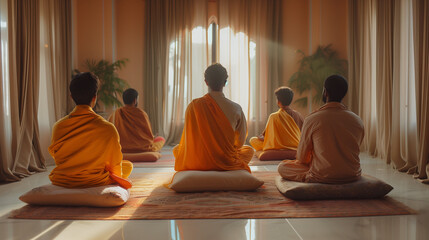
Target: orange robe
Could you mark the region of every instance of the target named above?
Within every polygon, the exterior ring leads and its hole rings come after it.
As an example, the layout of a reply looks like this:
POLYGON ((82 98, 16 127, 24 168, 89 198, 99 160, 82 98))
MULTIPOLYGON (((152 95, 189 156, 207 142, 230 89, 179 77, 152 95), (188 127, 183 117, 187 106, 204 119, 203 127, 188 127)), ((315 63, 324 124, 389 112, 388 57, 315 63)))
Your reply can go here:
POLYGON ((267 122, 265 130, 264 141, 261 140, 255 137, 251 138, 250 143, 257 151, 278 150, 286 149, 293 150, 297 150, 300 139, 301 132, 299 127, 292 116, 287 113, 284 109, 280 108, 277 112, 271 114, 267 122))
POLYGON ((126 188, 132 187, 126 179, 130 174, 132 170, 132 163, 122 159, 121 147, 119 143, 119 136, 114 126, 95 113, 89 105, 78 105, 70 114, 57 122, 54 126, 49 151, 55 161, 56 166, 48 176, 54 185, 71 188, 82 188, 107 185, 117 182, 122 186, 126 188))
POLYGON ((253 149, 248 146, 244 146, 240 143, 240 132, 233 129, 227 117, 210 94, 207 94, 201 98, 196 99, 191 102, 187 108, 185 118, 185 124, 180 143, 172 150, 176 159, 175 166, 175 171, 194 170, 237 170, 244 169, 250 172, 248 164, 253 155, 253 149))
POLYGON ((119 134, 120 138, 120 143, 122 147, 122 153, 138 153, 152 151, 159 151, 162 147, 165 142, 165 140, 154 142, 154 136, 152 132, 151 125, 147 113, 139 108, 131 106, 125 106, 118 109, 109 117, 109 121, 114 124, 119 134))
POLYGON ((359 156, 360 150, 359 148, 364 135, 364 128, 361 119, 355 114, 347 109, 343 104, 336 102, 330 102, 321 107, 319 110, 309 115, 305 120, 302 131, 301 140, 298 147, 297 156, 297 160, 291 161, 284 161, 279 164, 278 171, 283 178, 295 181, 308 182, 333 183, 343 183, 350 182, 360 179, 361 171, 359 156))

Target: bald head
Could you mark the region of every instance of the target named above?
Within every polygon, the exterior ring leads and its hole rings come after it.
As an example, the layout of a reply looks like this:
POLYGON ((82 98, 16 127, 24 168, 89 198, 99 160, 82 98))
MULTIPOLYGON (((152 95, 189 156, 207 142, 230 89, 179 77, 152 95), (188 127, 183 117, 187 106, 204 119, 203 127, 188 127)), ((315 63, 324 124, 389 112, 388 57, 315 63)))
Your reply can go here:
POLYGON ((216 63, 214 64, 213 64, 207 68, 204 74, 205 80, 210 89, 214 91, 222 91, 222 90, 225 85, 227 81, 228 76, 227 71, 221 64, 217 63, 216 63))
POLYGON ((339 75, 331 75, 325 80, 324 85, 325 95, 324 93, 323 98, 324 102, 328 101, 329 102, 341 102, 344 97, 347 93, 348 89, 348 85, 347 80, 343 77, 339 75))

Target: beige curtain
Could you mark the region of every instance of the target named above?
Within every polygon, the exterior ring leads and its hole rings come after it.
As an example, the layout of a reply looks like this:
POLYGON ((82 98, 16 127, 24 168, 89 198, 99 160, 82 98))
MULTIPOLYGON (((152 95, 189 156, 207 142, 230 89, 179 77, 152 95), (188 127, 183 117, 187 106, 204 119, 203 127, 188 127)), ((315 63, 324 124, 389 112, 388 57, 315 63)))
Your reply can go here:
POLYGON ((349 3, 349 53, 349 75, 350 89, 348 95, 350 108, 362 118, 366 130, 362 145, 362 149, 374 154, 377 140, 376 101, 376 64, 376 37, 375 1, 371 0, 360 1, 352 0, 349 3))
POLYGON ((45 170, 45 166, 40 147, 37 116, 38 110, 39 68, 39 1, 26 0, 16 1, 9 0, 7 4, 8 6, 8 56, 9 76, 6 78, 2 78, 2 83, 8 82, 7 95, 3 95, 2 102, 3 108, 7 108, 10 115, 4 116, 6 112, 1 112, 3 120, 9 119, 8 125, 2 126, 5 131, 1 133, 3 138, 1 153, 1 163, 0 179, 3 181, 13 181, 36 172, 45 170))
POLYGON ((429 52, 429 2, 425 0, 413 0, 413 12, 414 16, 413 20, 414 28, 414 34, 415 72, 417 95, 417 124, 418 132, 418 157, 417 159, 418 173, 417 177, 425 183, 429 183, 428 177, 429 173, 429 95, 429 58, 428 60, 429 52))
POLYGON ((145 29, 147 38, 145 44, 145 59, 144 72, 145 76, 144 85, 144 109, 149 115, 154 133, 165 137, 168 143, 178 143, 180 139, 183 128, 185 109, 192 99, 202 96, 207 90, 204 81, 203 74, 208 62, 207 55, 207 29, 208 23, 206 1, 188 0, 147 0, 146 5, 145 29))
POLYGON ((280 1, 273 0, 269 1, 261 0, 219 0, 219 61, 227 68, 229 75, 229 82, 224 91, 226 96, 232 100, 240 104, 246 116, 248 124, 248 132, 249 136, 254 136, 260 134, 264 129, 268 115, 277 108, 275 97, 273 93, 274 89, 281 85, 282 80, 279 69, 281 61, 279 38, 280 30, 280 1))
POLYGON ((71 1, 44 0, 40 0, 40 73, 39 104, 38 116, 40 135, 40 142, 44 156, 48 164, 54 164, 48 152, 51 136, 51 130, 54 123, 68 113, 73 105, 68 93, 68 87, 71 77, 71 1))
POLYGON ((422 2, 407 0, 383 1, 363 0, 365 1, 351 0, 349 4, 350 19, 349 24, 349 51, 350 55, 349 66, 349 73, 350 89, 349 100, 351 108, 360 115, 364 122, 366 133, 362 146, 362 150, 367 151, 374 156, 381 157, 400 171, 412 174, 418 172, 420 178, 427 178, 426 171, 428 154, 426 148, 428 139, 426 118, 427 110, 427 76, 424 71, 427 63, 427 56, 419 54, 425 49, 424 22, 422 18, 425 13, 422 2))

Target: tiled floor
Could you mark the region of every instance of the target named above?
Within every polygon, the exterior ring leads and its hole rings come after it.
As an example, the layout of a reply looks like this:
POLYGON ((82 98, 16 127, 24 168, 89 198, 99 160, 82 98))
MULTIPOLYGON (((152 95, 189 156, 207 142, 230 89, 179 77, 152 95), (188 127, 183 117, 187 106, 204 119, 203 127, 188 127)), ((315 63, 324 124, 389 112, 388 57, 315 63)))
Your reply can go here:
MULTIPOLYGON (((7 219, 9 212, 24 205, 17 199, 21 194, 36 186, 48 183, 48 172, 39 173, 15 183, 0 185, 0 239, 80 239, 144 239, 157 240, 170 239, 174 240, 203 239, 230 240, 259 239, 269 240, 282 239, 385 239, 429 239, 429 185, 422 184, 407 174, 397 172, 380 160, 371 158, 365 154, 361 154, 363 172, 377 177, 384 180, 393 185, 394 189, 389 195, 418 211, 417 215, 377 217, 328 218, 278 219, 256 219, 200 220, 164 220, 100 221, 70 221, 26 220, 7 219)), ((133 172, 148 172, 174 170, 162 168, 136 168, 133 172)), ((258 166, 251 169, 261 171, 275 171, 277 166, 258 166)))

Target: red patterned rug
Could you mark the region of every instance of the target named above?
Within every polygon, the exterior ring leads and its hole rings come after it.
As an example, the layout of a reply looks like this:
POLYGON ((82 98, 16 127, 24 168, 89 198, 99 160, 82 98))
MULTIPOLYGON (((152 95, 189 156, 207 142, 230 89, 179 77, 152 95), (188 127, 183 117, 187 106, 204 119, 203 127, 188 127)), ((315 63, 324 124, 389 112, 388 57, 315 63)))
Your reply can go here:
POLYGON ((134 186, 131 190, 131 197, 123 207, 109 208, 77 207, 63 207, 25 206, 10 213, 10 218, 31 219, 97 220, 159 219, 229 219, 284 218, 348 217, 365 216, 396 215, 414 214, 414 211, 398 201, 388 197, 382 199, 364 200, 335 200, 313 201, 294 201, 286 198, 278 192, 274 182, 277 172, 255 172, 254 175, 265 182, 263 187, 254 192, 215 192, 193 193, 177 193, 161 185, 170 179, 173 173, 141 173, 132 175, 134 186))
MULTIPOLYGON (((174 167, 175 161, 174 155, 170 152, 161 152, 161 158, 155 162, 134 162, 133 164, 135 168, 155 168, 170 167, 174 167)), ((255 155, 249 163, 249 166, 274 165, 278 165, 281 161, 260 161, 255 155)))

